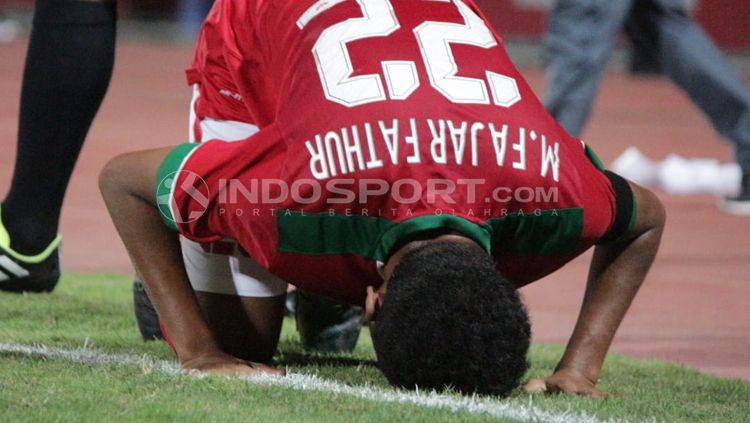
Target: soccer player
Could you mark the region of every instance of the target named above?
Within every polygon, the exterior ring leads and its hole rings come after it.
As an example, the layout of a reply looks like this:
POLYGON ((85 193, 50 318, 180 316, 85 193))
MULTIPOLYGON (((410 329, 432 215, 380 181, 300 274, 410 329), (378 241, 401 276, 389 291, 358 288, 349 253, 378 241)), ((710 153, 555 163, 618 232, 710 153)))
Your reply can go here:
POLYGON ((380 367, 393 385, 440 389, 450 385, 462 391, 504 395, 516 388, 527 366, 530 326, 516 289, 549 274, 596 244, 581 315, 554 375, 532 383, 531 389, 600 396, 596 383, 614 334, 656 255, 665 219, 662 206, 653 194, 603 169, 591 150, 568 134, 549 116, 505 54, 500 40, 471 1, 360 0, 356 1, 220 1, 215 23, 221 28, 221 63, 227 75, 214 94, 241 99, 261 131, 240 142, 213 141, 127 154, 113 159, 102 172, 99 185, 115 224, 149 292, 183 367, 201 372, 245 375, 277 371, 267 364, 276 348, 283 312, 283 283, 365 307, 380 367), (256 264, 255 290, 265 294, 191 289, 192 265, 183 257, 176 231, 192 242, 236 241, 238 251, 256 264))
MULTIPOLYGON (((222 53, 221 7, 217 4, 205 19, 197 42, 201 47, 196 50, 194 60, 187 72, 188 83, 193 89, 190 118, 190 142, 200 142, 215 139, 226 141, 242 140, 256 133, 259 129, 243 98, 239 94, 225 65, 222 53)), ((198 243, 183 239, 182 248, 192 287, 198 291, 218 293, 240 293, 256 297, 283 295, 286 291, 286 283, 277 284, 275 288, 267 291, 259 290, 254 271, 257 267, 236 245, 233 240, 223 240, 216 243, 198 243)), ((349 352, 353 350, 359 337, 362 314, 361 307, 333 301, 329 298, 302 291, 297 291, 294 312, 302 344, 307 349, 328 353, 349 352)), ((140 280, 134 284, 134 299, 137 322, 145 340, 160 335, 158 318, 140 280)), ((267 104, 267 108, 272 109, 274 93, 268 93, 269 97, 257 99, 256 104, 267 104)))
MULTIPOLYGON (((57 232, 60 213, 67 185, 87 133, 109 84, 114 59, 116 10, 116 0, 37 0, 35 4, 34 25, 28 51, 23 83, 17 157, 11 187, 0 208, 0 290, 15 292, 46 292, 54 289, 60 277, 59 248, 62 238, 57 232)), ((341 310, 345 315, 326 319, 304 313, 306 302, 302 300, 301 327, 314 328, 305 332, 306 345, 314 349, 328 351, 351 350, 358 334, 357 312, 337 305, 330 312, 341 310)), ((158 320, 138 280, 133 285, 136 316, 143 339, 148 340, 161 337, 158 320)), ((237 134, 236 126, 227 130, 224 123, 212 135, 221 135, 231 140, 237 134)), ((229 260, 214 256, 212 272, 229 265, 229 260)), ((244 276, 237 271, 238 279, 244 276)), ((205 111, 210 115, 214 109, 205 111)))

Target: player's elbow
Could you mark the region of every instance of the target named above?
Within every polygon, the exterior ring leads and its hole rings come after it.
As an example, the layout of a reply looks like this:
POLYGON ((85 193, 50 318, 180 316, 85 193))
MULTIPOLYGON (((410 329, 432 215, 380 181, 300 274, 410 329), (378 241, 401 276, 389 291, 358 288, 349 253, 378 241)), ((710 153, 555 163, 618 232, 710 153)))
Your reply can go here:
POLYGON ((115 157, 108 162, 100 172, 98 182, 100 191, 106 203, 110 204, 115 197, 123 192, 126 183, 128 171, 127 160, 123 154, 115 157))
POLYGON ((660 199, 650 190, 644 190, 646 194, 642 197, 641 201, 645 200, 646 204, 642 204, 640 208, 646 215, 646 221, 651 230, 661 233, 666 225, 667 216, 665 208, 660 199))
POLYGON ((655 256, 661 243, 661 239, 665 228, 667 216, 666 211, 662 202, 654 193, 649 190, 640 187, 636 194, 638 207, 636 214, 636 223, 634 228, 636 239, 635 243, 644 255, 643 262, 651 262, 655 256))
POLYGON ((651 191, 636 184, 631 183, 635 201, 637 207, 635 211, 635 220, 632 229, 634 235, 636 236, 647 233, 654 233, 661 234, 666 224, 667 216, 665 208, 660 199, 651 191))
POLYGON ((657 198, 658 203, 657 204, 657 210, 655 218, 655 223, 658 228, 663 231, 666 224, 667 219, 667 215, 666 210, 662 202, 657 198))

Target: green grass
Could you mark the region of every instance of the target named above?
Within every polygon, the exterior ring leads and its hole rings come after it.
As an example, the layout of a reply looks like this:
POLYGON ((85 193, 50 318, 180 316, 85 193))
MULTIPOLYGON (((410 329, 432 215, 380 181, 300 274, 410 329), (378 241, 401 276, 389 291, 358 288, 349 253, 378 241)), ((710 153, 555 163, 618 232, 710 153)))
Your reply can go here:
MULTIPOLYGON (((135 365, 87 365, 0 352, 0 421, 16 422, 73 421, 314 421, 490 421, 490 416, 409 405, 369 401, 325 392, 303 392, 284 387, 259 385, 240 380, 216 377, 196 379, 151 372, 135 365)), ((142 343, 138 336, 131 308, 129 279, 123 276, 67 274, 56 292, 50 295, 20 295, 0 294, 0 342, 67 347, 79 347, 85 344, 90 348, 119 353, 131 353, 161 359, 173 359, 172 352, 161 342, 142 343)), ((750 383, 707 376, 677 365, 612 356, 607 361, 599 387, 616 395, 615 399, 599 400, 561 396, 536 395, 530 399, 538 409, 555 412, 584 412, 602 419, 612 418, 633 421, 716 422, 747 422, 750 415, 750 383)), ((329 357, 306 353, 300 348, 292 321, 286 321, 276 362, 294 372, 313 374, 348 384, 390 388, 374 366, 374 355, 368 333, 364 330, 354 354, 329 357)), ((528 377, 549 374, 563 350, 561 346, 534 346, 530 355, 532 366, 528 377)), ((508 401, 522 405, 529 405, 529 396, 517 391, 508 401)))

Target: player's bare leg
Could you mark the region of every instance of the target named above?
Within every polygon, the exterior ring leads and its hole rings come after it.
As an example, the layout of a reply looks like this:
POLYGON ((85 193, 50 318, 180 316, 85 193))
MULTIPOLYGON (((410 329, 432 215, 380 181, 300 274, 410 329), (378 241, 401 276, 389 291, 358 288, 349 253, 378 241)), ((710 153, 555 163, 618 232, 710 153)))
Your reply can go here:
POLYGON ((270 361, 277 347, 283 319, 285 295, 270 297, 243 297, 239 296, 204 292, 196 292, 197 299, 203 314, 223 351, 243 360, 266 363, 270 361))

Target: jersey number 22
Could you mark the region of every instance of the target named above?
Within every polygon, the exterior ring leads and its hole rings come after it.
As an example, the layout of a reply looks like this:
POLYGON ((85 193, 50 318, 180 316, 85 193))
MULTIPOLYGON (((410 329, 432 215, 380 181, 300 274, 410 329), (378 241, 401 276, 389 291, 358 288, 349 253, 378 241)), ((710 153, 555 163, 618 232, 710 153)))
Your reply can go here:
MULTIPOLYGON (((346 43, 367 38, 388 36, 400 28, 390 0, 357 0, 364 16, 349 19, 330 26, 321 33, 312 50, 326 98, 334 102, 350 107, 391 99, 404 100, 420 85, 415 63, 411 61, 381 61, 387 93, 379 74, 370 74, 353 77, 353 67, 346 43)), ((497 41, 482 19, 461 0, 429 0, 427 1, 454 3, 464 20, 464 24, 433 21, 425 21, 413 30, 418 43, 431 86, 451 102, 470 104, 494 104, 503 107, 511 107, 521 99, 516 80, 510 77, 485 70, 487 80, 457 76, 458 67, 451 49, 451 44, 462 44, 488 48, 496 46, 497 41)), ((327 0, 327 9, 341 1, 327 0)), ((298 26, 303 27, 304 23, 300 19, 298 26)))

